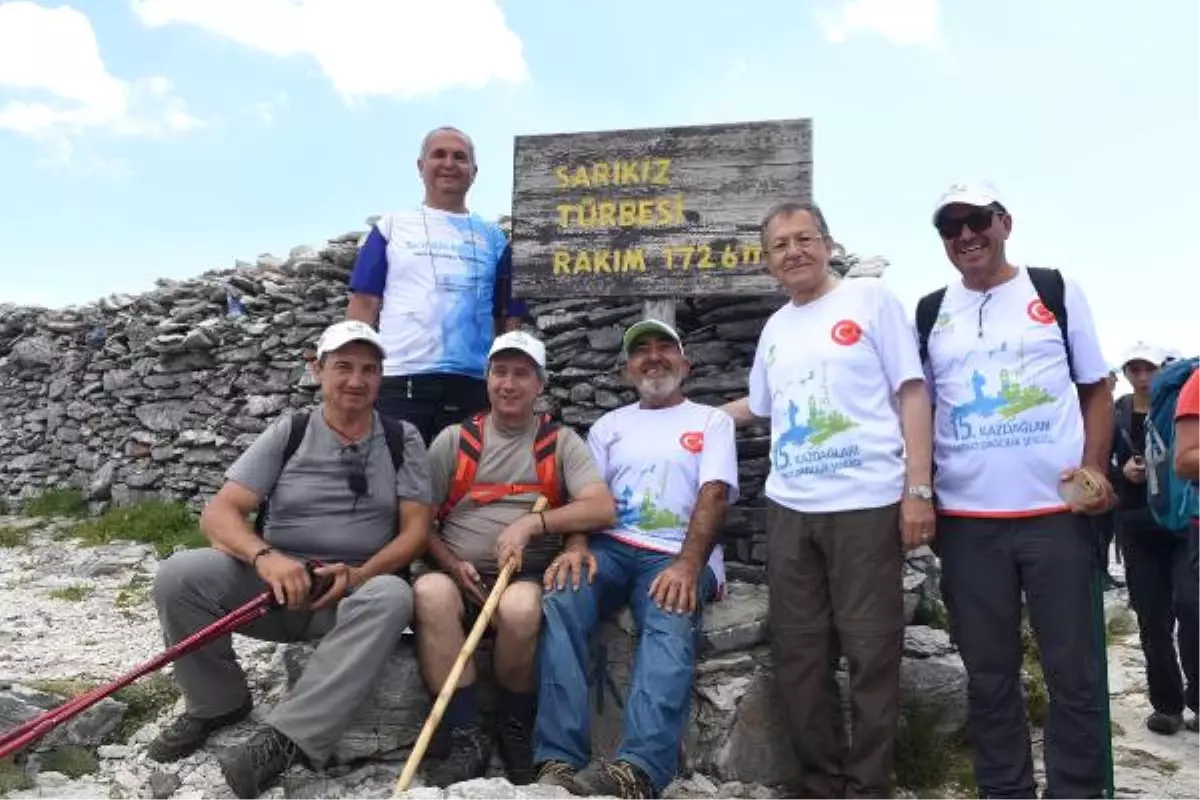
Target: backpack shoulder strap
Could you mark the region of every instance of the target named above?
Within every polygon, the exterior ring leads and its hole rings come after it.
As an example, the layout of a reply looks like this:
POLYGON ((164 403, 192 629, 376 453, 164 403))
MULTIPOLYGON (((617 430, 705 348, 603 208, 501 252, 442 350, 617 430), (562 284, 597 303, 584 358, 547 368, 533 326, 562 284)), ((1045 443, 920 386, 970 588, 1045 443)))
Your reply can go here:
POLYGON ((1065 301, 1065 283, 1061 272, 1055 269, 1036 267, 1028 267, 1027 272, 1042 303, 1054 316, 1060 330, 1066 356, 1072 381, 1076 378, 1075 366, 1073 360, 1069 332, 1068 317, 1065 301))
POLYGON ((536 474, 550 507, 559 507, 562 503, 562 494, 558 466, 557 449, 558 437, 561 425, 545 413, 540 419, 534 442, 534 459, 536 474))
MULTIPOLYGON (((304 438, 307 430, 310 414, 307 410, 296 412, 290 415, 288 422, 289 428, 288 434, 281 460, 279 474, 281 475, 287 464, 297 451, 304 438)), ((270 492, 261 500, 254 524, 254 531, 261 536, 265 529, 265 525, 268 512, 270 492)))
POLYGON ((916 324, 919 340, 919 353, 922 364, 928 363, 928 344, 931 333, 940 311, 946 292, 945 286, 919 299, 916 310, 916 324))
POLYGON ((404 463, 405 432, 403 423, 380 413, 379 418, 385 434, 385 439, 395 472, 399 472, 404 463))
POLYGON ((463 421, 459 426, 459 440, 456 454, 455 471, 451 479, 447 496, 437 513, 437 521, 444 520, 469 492, 474 483, 483 448, 486 414, 479 413, 463 421))
POLYGON ((1133 411, 1132 395, 1124 395, 1115 402, 1115 421, 1117 430, 1125 444, 1134 455, 1139 455, 1144 448, 1144 442, 1142 448, 1137 447, 1131 435, 1133 411))

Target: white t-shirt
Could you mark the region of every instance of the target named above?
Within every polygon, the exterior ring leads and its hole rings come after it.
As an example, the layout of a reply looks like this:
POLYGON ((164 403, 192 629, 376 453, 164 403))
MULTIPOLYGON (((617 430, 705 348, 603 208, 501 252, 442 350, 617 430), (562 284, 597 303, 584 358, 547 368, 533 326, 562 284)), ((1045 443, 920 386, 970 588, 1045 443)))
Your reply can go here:
POLYGON ((903 439, 895 394, 906 381, 923 379, 913 326, 899 301, 879 278, 844 279, 827 294, 806 305, 787 304, 772 315, 762 329, 749 379, 749 406, 754 414, 771 419, 771 468, 764 488, 768 498, 790 509, 809 514, 884 507, 899 502, 904 488, 903 439))
MULTIPOLYGON (((1077 390, 1072 383, 1060 329, 1055 319, 1042 304, 1025 269, 1021 268, 1015 277, 988 292, 972 291, 958 282, 948 286, 938 317, 930 334, 928 374, 935 405, 935 487, 942 513, 965 516, 1010 517, 1032 516, 1066 510, 1056 490, 1062 471, 1079 466, 1083 455, 1084 428, 1077 390)), ((1080 289, 1070 279, 1064 279, 1067 317, 1077 383, 1088 384, 1103 380, 1109 370, 1098 346, 1090 310, 1080 289)))
MULTIPOLYGON (((732 418, 721 409, 686 401, 664 409, 643 409, 636 403, 611 411, 600 418, 590 429, 588 442, 600 472, 618 502, 618 524, 603 533, 636 546, 669 553, 680 552, 701 487, 712 480, 728 484, 728 503, 733 504, 739 497, 735 430, 732 418)), ((714 547, 708 563, 716 578, 720 597, 725 581, 722 547, 714 547)))

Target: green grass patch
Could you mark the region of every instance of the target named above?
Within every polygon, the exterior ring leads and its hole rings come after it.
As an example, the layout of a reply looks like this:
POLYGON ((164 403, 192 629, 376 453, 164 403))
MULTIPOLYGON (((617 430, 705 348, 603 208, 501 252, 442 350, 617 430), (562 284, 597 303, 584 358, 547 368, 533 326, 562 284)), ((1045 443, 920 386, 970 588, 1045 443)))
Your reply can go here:
POLYGON ((54 599, 69 602, 78 602, 83 600, 90 595, 92 588, 86 585, 78 584, 52 590, 48 595, 54 599))
POLYGON ((14 763, 13 757, 0 760, 0 797, 5 797, 12 792, 24 791, 34 788, 34 783, 23 764, 14 763))
POLYGON ((947 732, 939 727, 945 713, 941 709, 927 706, 907 707, 902 713, 895 742, 894 762, 895 778, 898 787, 916 792, 933 790, 936 796, 943 796, 939 793, 952 787, 954 796, 972 795, 977 794, 970 757, 964 734, 947 732))
POLYGON ((23 683, 28 687, 40 692, 60 697, 65 700, 73 698, 93 688, 98 684, 77 678, 50 678, 48 679, 36 679, 23 683))
POLYGON ((200 531, 197 517, 185 503, 149 500, 127 507, 111 508, 100 516, 86 520, 77 526, 71 535, 85 545, 100 545, 116 540, 131 540, 153 546, 159 558, 166 558, 177 548, 189 549, 207 546, 207 540, 200 531))
POLYGON ((180 696, 179 690, 172 679, 160 671, 144 677, 138 681, 122 689, 113 695, 114 699, 126 704, 127 708, 125 715, 114 736, 121 742, 128 742, 135 732, 146 724, 155 720, 162 711, 173 706, 180 696))
POLYGON ((118 590, 114 603, 117 608, 125 608, 143 604, 149 598, 152 582, 150 577, 142 573, 135 573, 125 585, 118 590))
POLYGON ((0 526, 0 548, 12 548, 25 546, 28 542, 30 533, 27 529, 10 526, 0 526))
POLYGON ((26 501, 22 509, 23 515, 31 517, 84 517, 87 513, 87 502, 82 492, 76 489, 62 488, 48 490, 37 496, 26 501))
POLYGON ((47 752, 41 756, 39 767, 42 772, 59 772, 72 779, 77 779, 83 776, 96 773, 99 769, 99 763, 95 754, 89 749, 74 745, 63 745, 47 752))

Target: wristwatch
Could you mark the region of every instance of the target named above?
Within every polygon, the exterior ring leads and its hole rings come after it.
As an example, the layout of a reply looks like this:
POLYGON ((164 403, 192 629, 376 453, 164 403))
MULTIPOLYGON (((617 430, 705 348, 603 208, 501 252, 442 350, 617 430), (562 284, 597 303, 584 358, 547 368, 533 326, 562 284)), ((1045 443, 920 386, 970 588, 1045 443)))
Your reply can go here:
POLYGON ((927 501, 932 501, 933 497, 933 491, 931 486, 927 484, 918 484, 909 486, 906 491, 907 496, 927 501))

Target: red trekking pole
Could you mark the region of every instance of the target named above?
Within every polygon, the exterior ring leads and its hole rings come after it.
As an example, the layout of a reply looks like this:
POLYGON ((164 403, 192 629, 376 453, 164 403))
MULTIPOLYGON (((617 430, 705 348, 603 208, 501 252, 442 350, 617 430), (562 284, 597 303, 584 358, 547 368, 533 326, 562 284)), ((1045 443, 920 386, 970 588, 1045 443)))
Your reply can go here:
MULTIPOLYGON (((229 634, 262 617, 275 607, 273 592, 267 591, 174 645, 161 654, 141 665, 112 683, 97 687, 28 720, 0 736, 0 759, 6 758, 40 739, 56 727, 68 721, 100 701, 142 677, 161 668, 182 656, 224 635, 229 634)), ((314 575, 310 597, 320 597, 332 582, 328 579, 318 580, 314 575)), ((310 572, 321 563, 313 561, 308 564, 310 572)))

